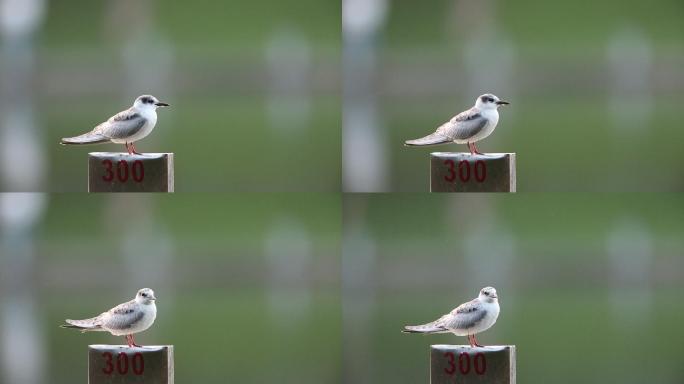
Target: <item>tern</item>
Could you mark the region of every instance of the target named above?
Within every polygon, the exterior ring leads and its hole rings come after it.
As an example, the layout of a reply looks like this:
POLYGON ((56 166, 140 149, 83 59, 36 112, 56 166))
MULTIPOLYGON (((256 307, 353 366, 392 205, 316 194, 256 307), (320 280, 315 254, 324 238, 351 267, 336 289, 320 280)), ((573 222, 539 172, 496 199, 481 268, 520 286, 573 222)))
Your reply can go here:
POLYGON ((96 126, 92 131, 74 137, 62 138, 60 144, 67 145, 77 145, 106 143, 110 142, 120 144, 124 144, 129 154, 141 154, 136 151, 134 143, 150 134, 156 125, 157 119, 156 109, 160 107, 168 107, 169 104, 161 102, 155 97, 151 95, 140 95, 135 101, 132 107, 111 117, 106 121, 96 126))
POLYGON ((127 343, 129 347, 140 347, 135 341, 133 335, 146 330, 152 325, 155 320, 157 311, 155 303, 156 299, 153 290, 148 288, 143 288, 138 291, 134 299, 128 302, 119 305, 95 317, 81 320, 74 320, 68 319, 64 321, 68 324, 61 325, 62 328, 71 328, 81 330, 81 332, 98 331, 106 331, 116 336, 125 336, 127 343))
POLYGON ((507 105, 510 103, 502 100, 492 94, 488 93, 482 95, 477 98, 474 106, 467 110, 458 114, 449 121, 438 127, 436 131, 429 135, 418 139, 405 141, 405 146, 424 146, 441 144, 453 142, 459 144, 467 144, 471 154, 483 154, 477 150, 475 143, 487 137, 493 132, 497 125, 499 118, 498 108, 502 105, 507 105))
POLYGON ((478 297, 466 303, 460 305, 449 313, 432 322, 426 324, 413 326, 405 326, 402 332, 409 333, 422 333, 426 334, 445 333, 452 333, 458 336, 467 336, 471 347, 477 346, 482 347, 478 342, 475 335, 488 329, 493 326, 498 317, 500 310, 497 293, 493 287, 486 287, 480 290, 478 297))

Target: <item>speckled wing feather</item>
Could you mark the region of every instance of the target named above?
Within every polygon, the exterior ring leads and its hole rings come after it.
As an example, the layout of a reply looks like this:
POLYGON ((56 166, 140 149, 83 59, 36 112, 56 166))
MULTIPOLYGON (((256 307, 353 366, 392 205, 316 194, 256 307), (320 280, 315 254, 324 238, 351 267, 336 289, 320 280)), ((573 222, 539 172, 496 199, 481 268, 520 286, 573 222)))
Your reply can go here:
POLYGON ((113 116, 105 122, 97 126, 92 132, 111 139, 125 139, 135 134, 145 125, 146 121, 140 114, 129 109, 130 110, 123 111, 113 116))
POLYGON ((481 321, 486 316, 486 312, 483 308, 480 302, 476 299, 472 300, 472 301, 462 304, 450 313, 441 325, 445 328, 452 329, 467 329, 471 328, 481 321))
POLYGON ((138 304, 133 300, 126 303, 121 304, 110 310, 102 315, 103 317, 102 326, 105 328, 115 330, 123 330, 131 328, 133 326, 144 317, 144 313, 138 308, 138 304))
POLYGON ((477 108, 474 107, 461 113, 454 117, 448 122, 444 124, 437 129, 436 133, 448 138, 452 141, 455 140, 466 140, 474 136, 484 128, 487 123, 487 119, 485 119, 477 108))
POLYGON ((446 318, 451 315, 448 314, 443 316, 437 320, 426 324, 411 326, 405 326, 402 332, 407 333, 430 333, 428 334, 437 333, 447 333, 450 331, 443 327, 446 318))
POLYGON ((486 314, 478 300, 474 299, 472 301, 462 304, 451 312, 430 323, 414 326, 406 326, 403 332, 410 333, 446 333, 453 329, 467 329, 472 327, 482 320, 486 314))

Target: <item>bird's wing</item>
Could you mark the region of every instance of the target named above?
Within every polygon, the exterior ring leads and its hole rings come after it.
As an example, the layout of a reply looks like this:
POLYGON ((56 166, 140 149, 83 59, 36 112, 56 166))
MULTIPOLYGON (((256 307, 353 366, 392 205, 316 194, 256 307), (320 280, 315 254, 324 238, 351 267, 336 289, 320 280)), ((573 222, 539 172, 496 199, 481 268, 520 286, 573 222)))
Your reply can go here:
POLYGON ((440 325, 448 329, 465 329, 472 328, 486 316, 486 312, 479 300, 475 299, 471 301, 460 305, 449 314, 442 318, 444 322, 440 325))
POLYGON ((446 314, 438 319, 432 322, 420 325, 410 326, 405 326, 403 332, 408 333, 447 333, 451 331, 447 327, 448 323, 452 316, 451 314, 446 314))
POLYGON ((61 325, 62 328, 73 328, 78 329, 84 332, 89 331, 101 330, 101 325, 102 315, 87 319, 76 320, 70 319, 65 319, 66 325, 61 325))
POLYGON ((487 119, 483 117, 477 108, 472 108, 463 112, 462 112, 454 117, 448 122, 439 127, 436 132, 453 140, 465 140, 474 136, 484 128, 488 121, 487 119))
POLYGON ((442 144, 447 143, 452 141, 447 137, 437 132, 436 132, 427 136, 417 139, 404 141, 406 146, 424 146, 442 144))
POLYGON ((146 124, 146 119, 133 109, 128 109, 113 116, 105 122, 97 126, 92 132, 96 133, 111 139, 124 139, 133 135, 139 131, 146 124))
POLYGON ((115 307, 103 314, 103 322, 102 326, 108 329, 119 330, 124 330, 130 328, 144 317, 144 313, 138 308, 138 304, 133 300, 126 303, 121 304, 115 307))

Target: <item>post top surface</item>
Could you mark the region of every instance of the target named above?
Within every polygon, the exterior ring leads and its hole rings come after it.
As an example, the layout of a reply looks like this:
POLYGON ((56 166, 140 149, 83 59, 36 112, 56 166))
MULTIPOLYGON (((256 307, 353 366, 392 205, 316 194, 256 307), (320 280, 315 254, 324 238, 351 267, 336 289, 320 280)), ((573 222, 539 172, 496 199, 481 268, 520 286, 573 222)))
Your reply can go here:
POLYGON ((468 152, 432 152, 430 156, 441 157, 462 157, 466 156, 475 159, 496 159, 503 158, 507 156, 515 156, 517 153, 494 153, 476 154, 472 154, 468 152))
POLYGON ((502 351, 508 349, 515 349, 515 345, 497 345, 481 347, 472 347, 469 345, 455 345, 437 344, 435 345, 431 345, 431 348, 434 349, 443 350, 470 349, 475 352, 487 352, 487 351, 491 352, 502 351))
POLYGON ((124 349, 132 351, 148 351, 146 352, 155 351, 160 351, 166 349, 172 349, 174 345, 154 345, 139 347, 130 347, 127 345, 112 345, 96 344, 92 344, 94 345, 89 345, 89 349, 102 350, 120 349, 124 349))
POLYGON ((165 156, 172 156, 174 153, 144 153, 139 155, 135 154, 129 154, 125 152, 90 152, 88 156, 95 157, 124 157, 132 159, 154 159, 161 158, 165 156))

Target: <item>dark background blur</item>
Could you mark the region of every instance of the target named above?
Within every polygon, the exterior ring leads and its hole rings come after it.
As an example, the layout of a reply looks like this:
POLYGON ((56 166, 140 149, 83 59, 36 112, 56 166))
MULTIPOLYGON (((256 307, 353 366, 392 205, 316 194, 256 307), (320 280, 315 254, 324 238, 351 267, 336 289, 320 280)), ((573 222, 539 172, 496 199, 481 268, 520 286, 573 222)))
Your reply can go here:
POLYGON ((169 196, 78 196, 30 194, 1 194, 0 199, 0 383, 14 384, 53 383, 83 383, 87 377, 87 344, 124 344, 124 338, 102 333, 85 334, 57 327, 67 318, 87 318, 133 298, 139 287, 154 288, 159 312, 153 327, 135 337, 141 345, 173 344, 175 348, 175 374, 177 383, 331 383, 339 380, 341 368, 341 307, 339 290, 340 230, 340 197, 315 194, 293 195, 221 195, 189 194, 169 196))
POLYGON ((661 195, 656 199, 625 195, 531 194, 508 196, 400 195, 345 195, 342 256, 343 308, 343 351, 345 383, 426 383, 429 379, 429 349, 432 344, 467 344, 467 338, 450 335, 420 335, 400 333, 403 326, 429 322, 476 296, 481 288, 490 285, 498 290, 501 308, 497 324, 477 337, 483 345, 517 345, 517 375, 519 383, 684 383, 684 372, 680 351, 684 335, 679 329, 684 313, 684 302, 680 299, 684 288, 683 197, 676 195, 661 195))
POLYGON ((136 145, 140 152, 175 152, 176 191, 340 191, 340 132, 341 110, 339 78, 341 2, 322 0, 247 1, 181 0, 163 1, 143 0, 97 1, 1 0, 0 15, 0 191, 86 191, 88 151, 124 151, 123 145, 65 147, 58 145, 60 138, 86 132, 112 115, 131 106, 137 96, 148 92, 173 105, 160 111, 155 131, 136 145))
POLYGON ((472 106, 477 96, 489 91, 512 103, 500 111, 500 120, 495 132, 477 145, 482 152, 517 152, 518 191, 680 191, 684 189, 684 163, 680 157, 684 135, 681 120, 681 101, 684 95, 684 2, 679 0, 538 1, 448 0, 405 1, 373 0, 345 0, 343 24, 344 68, 343 188, 347 191, 428 191, 430 151, 467 152, 465 144, 406 149, 404 140, 425 136, 456 114, 472 106))

